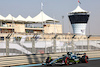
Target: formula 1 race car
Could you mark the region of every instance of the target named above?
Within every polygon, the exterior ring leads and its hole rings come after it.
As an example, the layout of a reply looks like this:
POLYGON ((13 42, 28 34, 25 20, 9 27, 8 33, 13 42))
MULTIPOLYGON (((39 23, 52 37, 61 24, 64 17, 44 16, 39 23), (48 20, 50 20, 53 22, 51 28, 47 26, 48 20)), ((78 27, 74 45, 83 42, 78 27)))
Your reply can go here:
MULTIPOLYGON (((72 52, 67 52, 67 54, 66 55, 62 55, 62 57, 59 57, 53 60, 51 57, 47 57, 46 62, 45 66, 46 64, 47 66, 50 65, 59 65, 57 64, 62 65, 66 65, 80 63, 88 63, 88 56, 86 56, 86 53, 80 54, 72 54, 72 52), (80 55, 84 55, 82 57, 78 56, 80 55)), ((43 65, 44 65, 44 64, 43 63, 43 65)))

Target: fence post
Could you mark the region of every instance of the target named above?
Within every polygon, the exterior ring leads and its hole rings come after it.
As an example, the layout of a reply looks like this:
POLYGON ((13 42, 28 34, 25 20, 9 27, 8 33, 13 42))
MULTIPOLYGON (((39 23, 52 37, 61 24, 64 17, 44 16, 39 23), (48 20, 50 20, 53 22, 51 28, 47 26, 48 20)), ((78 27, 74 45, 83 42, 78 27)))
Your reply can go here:
POLYGON ((54 38, 54 53, 56 53, 56 38, 54 38))
POLYGON ((89 45, 89 39, 87 37, 87 46, 88 46, 87 50, 89 51, 90 50, 89 45))
POLYGON ((87 38, 87 41, 88 51, 92 50, 90 48, 90 46, 89 41, 91 36, 93 35, 89 35, 87 38))
POLYGON ((9 38, 7 38, 6 41, 6 56, 9 56, 9 38))
POLYGON ((75 49, 74 45, 75 47, 74 43, 74 39, 76 35, 73 35, 72 40, 72 52, 76 51, 73 49, 75 49))
POLYGON ((46 39, 45 41, 45 53, 47 53, 48 52, 46 46, 46 39))
POLYGON ((36 39, 32 38, 32 53, 35 54, 36 53, 35 44, 35 40, 36 39))
POLYGON ((72 37, 72 52, 74 52, 74 42, 72 37))

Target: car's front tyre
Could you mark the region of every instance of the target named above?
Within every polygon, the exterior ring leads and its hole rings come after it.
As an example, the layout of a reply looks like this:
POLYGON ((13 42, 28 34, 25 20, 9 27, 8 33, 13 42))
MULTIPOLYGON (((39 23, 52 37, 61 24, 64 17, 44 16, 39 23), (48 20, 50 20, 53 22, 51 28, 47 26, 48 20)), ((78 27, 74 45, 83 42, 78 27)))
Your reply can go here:
POLYGON ((68 57, 66 57, 65 60, 65 64, 68 65, 69 65, 69 61, 70 62, 68 57))

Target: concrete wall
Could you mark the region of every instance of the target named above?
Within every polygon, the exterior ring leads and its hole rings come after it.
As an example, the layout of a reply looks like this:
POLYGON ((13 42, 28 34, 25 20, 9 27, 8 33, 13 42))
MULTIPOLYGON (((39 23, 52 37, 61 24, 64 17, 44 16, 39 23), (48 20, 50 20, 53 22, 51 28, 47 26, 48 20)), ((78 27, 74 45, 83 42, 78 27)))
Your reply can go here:
MULTIPOLYGON (((48 56, 51 56, 53 58, 57 58, 58 56, 62 56, 63 54, 67 54, 65 53, 57 53, 53 54, 54 53, 50 54, 44 54, 30 55, 26 55, 12 56, 6 56, 0 57, 0 67, 5 66, 11 66, 18 65, 29 64, 36 63, 40 63, 45 60, 48 56)), ((90 52, 86 52, 90 59, 91 58, 95 58, 100 57, 100 51, 88 51, 90 52)), ((83 52, 78 52, 81 53, 85 53, 83 52)))
POLYGON ((15 24, 15 28, 14 26, 15 30, 15 32, 18 32, 25 33, 25 24, 15 24))
POLYGON ((53 25, 55 24, 46 24, 48 25, 44 26, 44 33, 62 33, 62 25, 58 24, 53 25))

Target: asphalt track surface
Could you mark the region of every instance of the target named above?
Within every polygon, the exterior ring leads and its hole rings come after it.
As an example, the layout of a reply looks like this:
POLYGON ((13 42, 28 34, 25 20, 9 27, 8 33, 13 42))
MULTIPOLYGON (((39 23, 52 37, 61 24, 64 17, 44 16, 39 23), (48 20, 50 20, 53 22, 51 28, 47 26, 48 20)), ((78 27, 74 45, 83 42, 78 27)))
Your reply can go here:
MULTIPOLYGON (((44 65, 40 66, 34 66, 37 67, 100 67, 100 60, 89 60, 89 62, 87 63, 83 63, 70 65, 66 66, 66 65, 61 66, 57 65, 51 66, 45 66, 47 65, 43 66, 44 65)), ((32 67, 34 67, 33 65, 32 67)))

